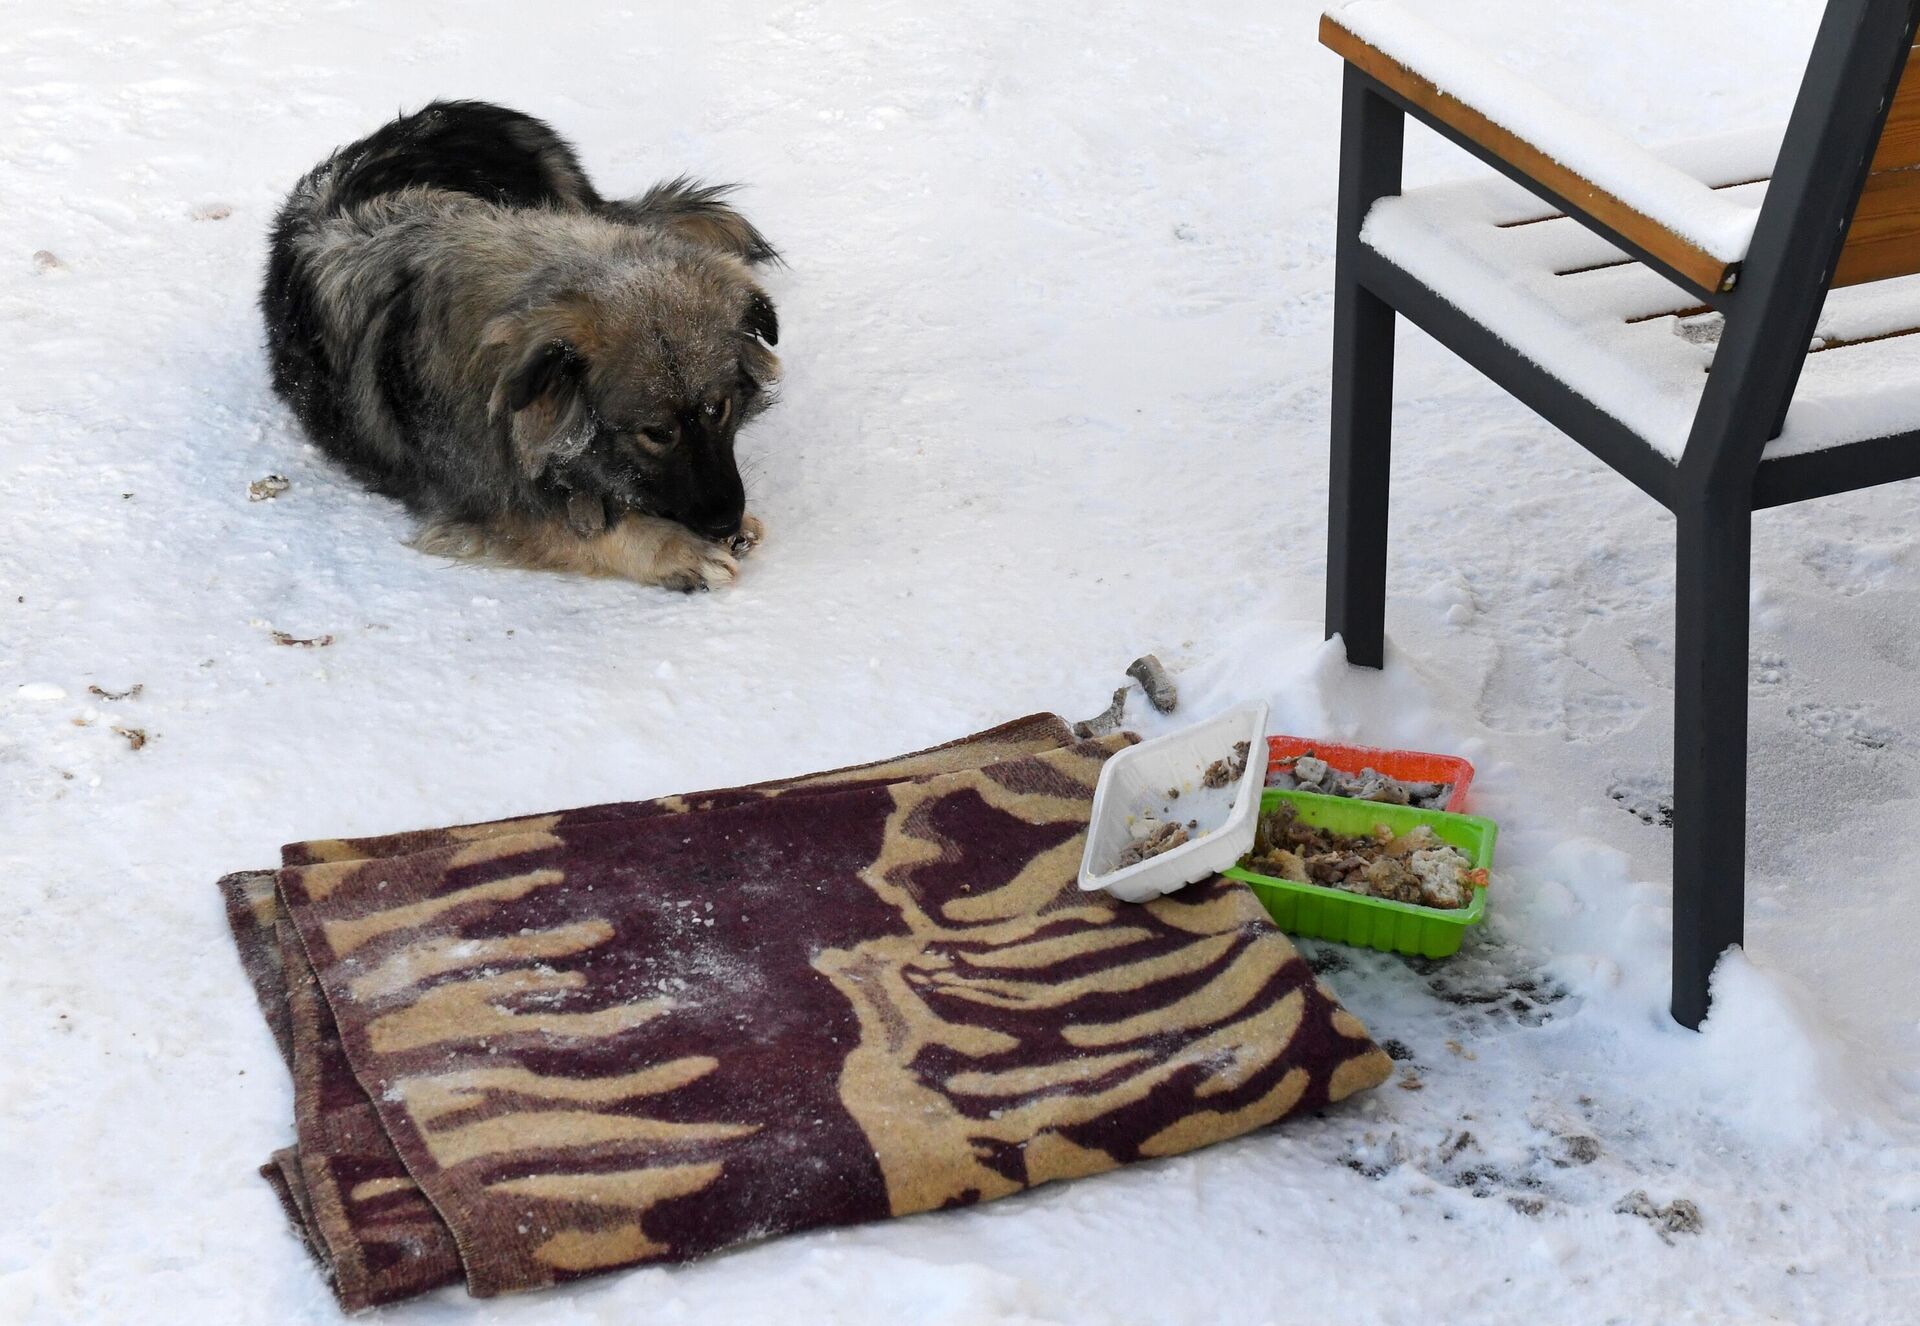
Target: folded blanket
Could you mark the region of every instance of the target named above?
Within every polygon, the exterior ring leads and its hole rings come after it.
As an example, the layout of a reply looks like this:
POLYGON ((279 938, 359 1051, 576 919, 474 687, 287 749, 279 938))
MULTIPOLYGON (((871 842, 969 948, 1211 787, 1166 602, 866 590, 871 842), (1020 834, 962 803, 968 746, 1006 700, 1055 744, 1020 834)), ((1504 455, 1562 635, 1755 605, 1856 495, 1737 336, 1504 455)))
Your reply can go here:
POLYGON ((619 1266, 677 1261, 785 1232, 967 1204, 1224 1139, 1383 1081, 1390 1062, 1320 984, 1244 887, 1217 877, 1141 907, 1078 891, 1076 871, 1100 764, 1129 737, 1075 744, 1057 718, 1038 716, 898 760, 785 782, 374 839, 311 842, 287 847, 280 872, 244 872, 221 881, 242 959, 294 1074, 297 1143, 264 1169, 349 1310, 391 1301, 462 1279, 476 1296, 532 1288, 619 1266))

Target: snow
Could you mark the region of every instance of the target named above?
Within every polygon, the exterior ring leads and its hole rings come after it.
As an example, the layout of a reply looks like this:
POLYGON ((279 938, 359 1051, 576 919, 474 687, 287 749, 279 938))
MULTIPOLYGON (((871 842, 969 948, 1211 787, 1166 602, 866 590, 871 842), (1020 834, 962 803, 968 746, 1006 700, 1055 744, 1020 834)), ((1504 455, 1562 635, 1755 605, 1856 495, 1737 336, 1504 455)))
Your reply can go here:
POLYGON ((1554 97, 1543 85, 1517 75, 1457 36, 1388 0, 1354 0, 1327 10, 1334 21, 1390 58, 1607 193, 1721 261, 1732 264, 1745 258, 1758 215, 1758 197, 1720 192, 1616 130, 1554 97))
MULTIPOLYGON (((1482 171, 1475 177, 1418 187, 1379 201, 1370 210, 1361 234, 1367 244, 1675 461, 1683 454, 1714 355, 1720 315, 1670 316, 1698 307, 1697 300, 1570 218, 1541 219, 1547 213, 1536 196, 1505 178, 1482 171)), ((1816 328, 1816 342, 1846 342, 1809 355, 1782 431, 1765 449, 1766 458, 1777 458, 1920 429, 1920 378, 1909 370, 1916 343, 1896 334, 1920 326, 1920 277, 1905 277, 1831 290, 1816 328)), ((1705 178, 1750 179, 1778 146, 1779 131, 1744 130, 1659 148, 1662 157, 1719 163, 1705 178)), ((1735 197, 1759 196, 1765 186, 1748 185, 1721 190, 1735 197)))
MULTIPOLYGON (((1920 576, 1909 487, 1855 494, 1757 517, 1749 950, 1721 967, 1717 1011, 1699 1036, 1666 1019, 1672 522, 1649 501, 1414 331, 1401 341, 1388 670, 1355 673, 1319 637, 1339 62, 1316 44, 1310 4, 927 7, 723 3, 699 7, 114 6, 83 0, 19 13, 0 42, 0 522, 0 1176, 0 1323, 328 1323, 339 1316, 253 1167, 289 1139, 290 1087, 230 950, 212 881, 300 836, 367 833, 743 781, 913 749, 1036 707, 1093 714, 1140 652, 1156 651, 1182 687, 1178 714, 1129 714, 1151 736, 1252 698, 1271 702, 1273 730, 1469 755, 1477 810, 1502 826, 1488 924, 1444 965, 1306 944, 1329 984, 1403 1060, 1398 1084, 1294 1127, 976 1209, 784 1240, 713 1260, 478 1304, 453 1291, 388 1315, 406 1323, 696 1323, 1669 1322, 1906 1320, 1920 1233, 1920 1014, 1911 955, 1920 909, 1909 863, 1920 851, 1920 576), (682 169, 749 182, 740 201, 792 261, 769 279, 782 315, 786 398, 744 441, 754 504, 771 532, 735 587, 698 598, 437 563, 403 547, 408 520, 323 465, 268 394, 252 302, 266 226, 283 190, 328 147, 434 95, 489 95, 554 119, 607 188, 635 190, 682 169), (1633 1191, 1699 1205, 1702 1230, 1669 1236, 1614 1206, 1633 1191), (273 472, 291 481, 276 500, 249 502, 247 484, 273 472)), ((1427 4, 1418 8, 1640 142, 1709 134, 1784 117, 1819 9, 1795 1, 1427 4)), ((1457 152, 1410 132, 1410 183, 1460 174, 1457 152)))

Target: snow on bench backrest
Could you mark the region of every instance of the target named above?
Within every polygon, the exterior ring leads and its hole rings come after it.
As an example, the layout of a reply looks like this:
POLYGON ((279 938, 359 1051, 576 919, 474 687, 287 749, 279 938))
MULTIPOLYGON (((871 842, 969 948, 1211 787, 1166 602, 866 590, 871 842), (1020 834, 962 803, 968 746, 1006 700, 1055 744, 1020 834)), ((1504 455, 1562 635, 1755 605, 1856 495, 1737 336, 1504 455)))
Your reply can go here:
POLYGON ((1355 65, 1503 160, 1508 161, 1703 287, 1718 288, 1747 253, 1759 211, 1750 201, 1731 197, 1670 165, 1620 133, 1569 106, 1463 42, 1388 0, 1356 0, 1327 10, 1320 39, 1355 65))
MULTIPOLYGON (((1714 187, 1562 102, 1461 41, 1388 0, 1353 0, 1326 10, 1320 38, 1355 66, 1561 196, 1705 289, 1728 289, 1753 236, 1759 210, 1757 196, 1714 187)), ((1920 273, 1920 76, 1911 53, 1833 279, 1837 287, 1920 273)))

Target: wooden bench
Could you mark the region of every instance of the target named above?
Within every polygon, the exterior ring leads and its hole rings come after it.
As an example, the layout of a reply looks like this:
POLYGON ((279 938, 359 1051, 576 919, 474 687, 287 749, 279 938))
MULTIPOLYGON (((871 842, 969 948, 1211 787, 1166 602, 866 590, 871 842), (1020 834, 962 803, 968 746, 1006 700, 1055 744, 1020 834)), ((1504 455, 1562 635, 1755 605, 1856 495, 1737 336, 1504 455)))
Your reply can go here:
POLYGON ((1354 0, 1322 18, 1321 40, 1345 59, 1339 192, 1326 625, 1356 665, 1382 666, 1395 316, 1403 314, 1672 511, 1676 518, 1673 1017, 1692 1028, 1706 1015, 1712 967, 1743 936, 1751 512, 1920 474, 1920 339, 1920 220, 1920 73, 1909 79, 1920 0, 1829 0, 1785 135, 1744 135, 1648 151, 1574 111, 1387 0, 1354 0), (1408 115, 1452 140, 1498 172, 1481 180, 1402 192, 1402 145, 1408 115))

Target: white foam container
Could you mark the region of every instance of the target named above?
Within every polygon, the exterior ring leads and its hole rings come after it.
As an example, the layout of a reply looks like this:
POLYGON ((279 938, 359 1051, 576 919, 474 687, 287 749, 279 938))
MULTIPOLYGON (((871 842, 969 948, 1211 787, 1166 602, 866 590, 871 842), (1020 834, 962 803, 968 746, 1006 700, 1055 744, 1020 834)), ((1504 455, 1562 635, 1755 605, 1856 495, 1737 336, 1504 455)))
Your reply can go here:
POLYGON ((1104 891, 1126 902, 1142 902, 1173 892, 1231 866, 1251 850, 1257 825, 1258 806, 1267 768, 1266 731, 1269 705, 1258 701, 1240 704, 1192 727, 1124 749, 1106 760, 1097 784, 1079 878, 1082 891, 1104 891), (1112 867, 1148 819, 1198 824, 1187 843, 1119 870, 1112 867), (1250 743, 1246 768, 1237 782, 1215 790, 1203 787, 1203 771, 1217 759, 1230 758, 1237 741, 1250 743))

